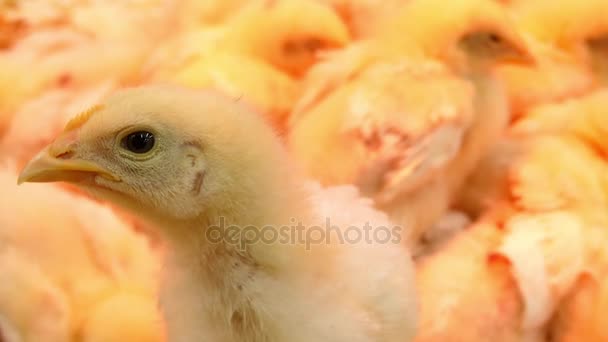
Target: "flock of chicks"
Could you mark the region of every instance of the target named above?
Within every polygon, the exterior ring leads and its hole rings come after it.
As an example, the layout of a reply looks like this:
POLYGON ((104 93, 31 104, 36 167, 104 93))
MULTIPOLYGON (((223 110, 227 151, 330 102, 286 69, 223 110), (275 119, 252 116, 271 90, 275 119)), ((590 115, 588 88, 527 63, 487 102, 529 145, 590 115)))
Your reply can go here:
MULTIPOLYGON (((16 185, 17 170, 59 135, 71 116, 96 104, 119 87, 164 82, 194 88, 211 88, 253 109, 278 133, 291 158, 311 177, 326 187, 352 183, 395 223, 408 228, 407 247, 415 254, 416 299, 403 297, 410 303, 419 302, 415 341, 608 341, 608 328, 602 315, 608 311, 608 146, 608 88, 608 1, 538 0, 276 0, 174 1, 164 0, 91 2, 79 1, 6 1, 0 3, 0 152, 5 165, 0 173, 3 192, 0 209, 0 275, 9 281, 0 282, 0 341, 163 341, 165 325, 156 307, 159 256, 164 252, 156 237, 145 239, 131 227, 147 228, 145 223, 107 204, 95 202, 71 188, 49 185, 16 185)), ((343 277, 362 282, 372 273, 343 277)), ((236 132, 256 136, 255 125, 236 132)))

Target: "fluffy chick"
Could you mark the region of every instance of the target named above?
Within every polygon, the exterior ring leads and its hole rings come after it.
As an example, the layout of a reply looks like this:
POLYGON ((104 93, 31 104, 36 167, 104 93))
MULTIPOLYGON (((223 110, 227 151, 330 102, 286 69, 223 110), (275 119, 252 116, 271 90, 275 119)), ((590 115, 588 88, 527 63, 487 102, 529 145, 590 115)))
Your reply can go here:
POLYGON ((113 81, 101 83, 91 87, 86 87, 81 89, 67 88, 52 89, 32 98, 25 102, 15 111, 12 119, 7 125, 6 132, 0 136, 0 155, 2 159, 11 159, 17 166, 22 166, 30 159, 44 146, 51 142, 62 130, 71 117, 71 113, 80 111, 90 107, 117 86, 113 81))
POLYGON ((166 81, 180 85, 195 88, 214 88, 237 100, 249 103, 271 124, 280 132, 284 131, 285 124, 289 113, 293 105, 297 100, 300 90, 297 82, 286 74, 264 62, 244 55, 223 51, 218 51, 209 54, 201 55, 182 64, 163 75, 158 75, 153 79, 166 81))
POLYGON ((412 228, 412 243, 445 212, 465 179, 483 155, 497 140, 507 123, 509 114, 506 96, 499 79, 493 74, 493 67, 502 62, 532 63, 533 59, 500 6, 491 1, 451 2, 449 6, 431 1, 411 1, 394 20, 383 28, 383 35, 373 41, 359 45, 321 66, 321 72, 313 75, 309 92, 297 107, 292 119, 289 140, 290 148, 311 175, 326 184, 356 183, 399 223, 412 228), (348 66, 332 74, 331 67, 341 62, 348 66), (315 84, 328 69, 330 80, 315 84), (429 58, 438 58, 447 63, 447 67, 429 58), (421 18, 434 18, 420 26, 421 18), (413 39, 407 43, 403 36, 413 39))
POLYGON ((521 135, 544 134, 562 134, 573 135, 584 141, 602 155, 608 155, 608 144, 605 137, 608 132, 608 119, 606 116, 605 111, 608 104, 608 89, 602 89, 584 96, 559 103, 549 104, 535 107, 529 111, 527 116, 512 126, 512 132, 521 135))
POLYGON ((302 76, 308 68, 317 61, 320 53, 327 50, 341 47, 348 43, 350 39, 347 27, 337 14, 332 8, 315 1, 303 0, 257 0, 245 8, 226 24, 228 29, 223 44, 226 48, 254 56, 266 61, 293 76, 302 76))
POLYGON ((200 28, 201 25, 208 26, 220 25, 240 11, 248 2, 247 0, 204 1, 204 2, 196 0, 184 0, 180 2, 179 11, 179 19, 181 27, 186 30, 200 28))
MULTIPOLYGON (((528 34, 539 60, 537 67, 513 66, 504 66, 501 70, 501 76, 506 82, 513 114, 514 128, 493 151, 484 158, 477 169, 467 181, 469 185, 463 191, 456 205, 474 216, 478 215, 494 202, 506 194, 505 190, 508 186, 507 170, 510 164, 516 165, 520 154, 525 148, 523 136, 550 130, 554 132, 556 127, 581 119, 575 126, 587 125, 586 131, 596 130, 593 126, 600 116, 593 119, 587 114, 581 115, 577 112, 599 111, 586 105, 579 106, 576 99, 584 94, 592 92, 599 86, 608 84, 606 74, 608 59, 607 41, 608 29, 603 16, 608 10, 608 4, 604 1, 588 1, 582 2, 566 0, 556 7, 549 1, 514 1, 511 8, 519 27, 528 34), (566 113, 573 115, 571 119, 566 118, 566 113)), ((600 103, 602 95, 590 95, 595 99, 582 101, 600 103)), ((597 138, 592 145, 597 146, 597 138)))
POLYGON ((111 332, 116 341, 125 340, 134 335, 153 336, 159 341, 163 337, 160 313, 155 309, 156 297, 156 279, 158 259, 149 247, 143 236, 136 234, 107 207, 67 192, 54 185, 37 186, 31 185, 17 187, 13 181, 18 174, 8 168, 1 168, 0 173, 0 188, 4 189, 0 200, 0 244, 2 271, 11 281, 0 283, 0 324, 12 330, 25 341, 68 341, 76 335, 86 340, 96 338, 86 333, 103 330, 117 320, 142 323, 115 327, 111 332), (97 313, 111 298, 130 294, 139 298, 139 308, 132 308, 126 305, 111 316, 100 317, 97 313), (62 338, 54 338, 54 332, 61 333, 62 338), (25 291, 17 296, 14 291, 25 291))
POLYGON ((497 225, 492 221, 477 223, 448 242, 440 251, 417 262, 417 285, 419 290, 421 306, 419 333, 414 341, 419 342, 463 341, 472 342, 496 341, 505 342, 523 341, 520 326, 523 303, 507 260, 498 258, 487 258, 500 243, 503 234, 497 225))
POLYGON ((138 77, 140 67, 152 50, 164 36, 174 14, 173 7, 176 2, 164 0, 124 1, 107 1, 102 3, 77 1, 17 1, 9 8, 2 11, 2 16, 6 16, 26 27, 26 31, 19 40, 13 41, 10 50, 0 50, 0 110, 10 114, 24 100, 56 86, 77 85, 89 85, 112 78, 124 82, 130 82, 138 77), (104 51, 103 55, 97 52, 104 51))
POLYGON ((4 342, 32 342, 36 341, 65 342, 69 341, 71 334, 70 322, 72 317, 67 298, 61 288, 48 277, 40 267, 20 253, 18 249, 0 244, 0 271, 4 279, 8 280, 0 283, 0 340, 4 342))
POLYGON ((409 0, 317 0, 321 2, 327 3, 334 7, 347 24, 353 37, 357 39, 363 39, 374 35, 379 26, 398 9, 402 6, 406 4, 409 0))
POLYGON ((171 341, 308 341, 317 340, 346 341, 407 341, 412 338, 416 323, 416 308, 411 259, 399 243, 344 243, 331 239, 325 243, 310 245, 298 240, 261 242, 244 233, 243 229, 253 230, 257 237, 263 226, 278 234, 280 227, 301 223, 307 235, 312 225, 322 225, 327 217, 340 228, 353 222, 348 210, 364 212, 372 224, 388 224, 386 217, 371 208, 369 201, 351 200, 348 209, 331 201, 319 207, 289 163, 280 143, 260 118, 233 101, 213 93, 159 86, 126 90, 112 96, 98 107, 76 118, 66 126, 66 132, 37 156, 24 170, 18 181, 68 181, 140 214, 156 227, 165 241, 167 253, 161 300, 171 341), (228 226, 238 235, 225 235, 228 226), (333 213, 326 212, 328 207, 335 208, 333 213))
POLYGON ((183 39, 178 40, 177 47, 163 48, 162 53, 169 55, 165 58, 170 62, 175 59, 175 49, 184 50, 186 55, 178 59, 190 59, 194 56, 208 54, 210 50, 218 50, 255 58, 267 63, 293 77, 301 76, 318 58, 323 51, 343 46, 350 41, 348 29, 332 8, 314 1, 300 0, 256 0, 245 6, 232 17, 221 25, 213 28, 204 27, 198 30, 193 30, 183 39))
MULTIPOLYGON (((580 183, 590 179, 584 168, 591 168, 602 173, 602 159, 608 155, 608 144, 604 138, 608 130, 608 121, 605 114, 605 109, 608 102, 608 90, 598 90, 588 95, 562 102, 542 105, 530 109, 525 117, 514 123, 509 132, 489 155, 481 161, 478 168, 467 181, 467 187, 460 195, 457 206, 473 216, 479 215, 496 203, 509 198, 513 190, 517 188, 515 181, 528 165, 532 165, 532 170, 545 163, 552 163, 561 170, 556 183, 549 187, 550 191, 539 191, 538 196, 542 197, 546 195, 552 198, 556 193, 569 194, 584 202, 590 202, 605 191, 602 187, 588 186, 583 190, 579 188, 555 190, 555 186, 559 187, 570 182, 564 170, 580 171, 576 181, 580 183), (560 166, 565 158, 572 158, 571 163, 560 166), (547 153, 545 149, 556 150, 557 156, 547 153), (581 169, 579 165, 587 165, 581 169), (588 160, 582 160, 582 155, 588 160)), ((529 182, 530 186, 552 182, 553 177, 548 170, 550 166, 543 166, 540 173, 532 171, 537 183, 529 182)), ((527 196, 531 196, 535 192, 531 191, 527 196)))
POLYGON ((550 333, 551 341, 562 342, 575 342, 580 341, 599 342, 608 340, 608 329, 605 323, 605 314, 608 309, 608 278, 604 270, 597 278, 587 274, 581 276, 569 294, 563 301, 556 316, 552 322, 550 333))
POLYGON ((257 0, 245 5, 220 27, 205 28, 184 34, 166 47, 161 48, 149 63, 153 82, 168 82, 190 87, 203 88, 211 87, 249 103, 261 113, 280 131, 284 130, 286 118, 297 99, 300 90, 297 78, 316 62, 319 54, 328 49, 345 45, 349 40, 347 29, 336 13, 329 7, 314 1, 302 0, 257 0))
POLYGON ((575 210, 539 211, 532 212, 503 202, 500 208, 488 212, 480 221, 457 236, 436 253, 426 257, 417 263, 417 280, 420 293, 421 309, 421 323, 416 342, 463 341, 471 342, 496 341, 545 341, 546 327, 562 299, 569 293, 587 265, 587 255, 593 255, 593 248, 588 247, 586 235, 589 231, 583 216, 575 210), (448 283, 442 280, 447 276, 451 279, 448 283))
POLYGON ((601 59, 603 43, 608 35, 608 26, 605 22, 604 15, 608 10, 608 3, 601 0, 582 1, 564 0, 557 7, 550 1, 541 1, 515 1, 510 8, 519 28, 527 34, 539 57, 540 62, 536 67, 508 66, 500 70, 507 83, 510 97, 516 118, 526 115, 526 109, 539 104, 579 95, 594 88, 608 58, 606 53, 601 59))

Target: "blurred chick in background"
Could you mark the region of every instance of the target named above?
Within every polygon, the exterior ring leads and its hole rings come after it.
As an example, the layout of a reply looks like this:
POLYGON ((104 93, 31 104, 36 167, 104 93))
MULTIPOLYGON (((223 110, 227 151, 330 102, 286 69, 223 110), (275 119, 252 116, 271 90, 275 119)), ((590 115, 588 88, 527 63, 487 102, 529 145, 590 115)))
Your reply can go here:
MULTIPOLYGON (((548 338, 552 341, 603 341, 608 331, 600 322, 605 313, 605 295, 603 283, 608 269, 608 261, 605 246, 608 240, 608 161, 606 154, 605 132, 608 125, 608 118, 605 114, 605 92, 598 92, 589 96, 559 104, 542 106, 543 111, 537 111, 518 122, 513 129, 527 133, 535 132, 521 140, 518 158, 509 161, 506 174, 509 180, 505 195, 497 198, 493 206, 485 211, 486 217, 502 229, 486 228, 485 234, 498 234, 491 253, 492 259, 498 257, 508 264, 511 272, 494 276, 503 279, 512 278, 517 287, 493 292, 494 299, 504 295, 513 296, 516 289, 519 294, 522 315, 503 315, 501 319, 515 319, 528 334, 541 342, 548 338), (499 214, 487 216, 488 210, 499 214), (507 209, 499 208, 506 203, 507 209)), ((425 316, 425 302, 436 310, 443 304, 465 299, 468 291, 482 291, 469 288, 470 280, 453 278, 450 286, 465 289, 450 294, 449 289, 433 292, 433 299, 426 299, 425 291, 421 290, 423 307, 421 331, 426 332, 425 321, 433 325, 432 315, 425 316)), ((441 274, 453 269, 447 253, 449 246, 432 257, 436 264, 419 263, 419 274, 430 272, 441 274)), ((470 320, 456 309, 447 321, 454 326, 454 333, 439 329, 441 336, 458 336, 457 323, 470 320)), ((470 267, 479 267, 483 258, 470 262, 470 267)), ((473 257, 463 256, 451 256, 452 260, 473 257)), ((462 235, 472 235, 474 230, 467 230, 462 235)), ((451 244, 456 245, 461 239, 460 235, 451 244)), ((478 331, 474 325, 470 332, 478 331)), ((469 328, 459 332, 469 332, 469 328)))
POLYGON ((20 167, 43 147, 55 138, 69 120, 73 114, 80 112, 98 102, 107 94, 118 86, 114 81, 109 81, 77 89, 60 88, 47 91, 23 103, 15 113, 4 135, 0 135, 0 160, 8 160, 20 167))
POLYGON ((605 20, 605 13, 608 13, 608 2, 600 0, 581 1, 563 0, 556 7, 554 1, 540 0, 536 1, 514 1, 509 8, 517 23, 518 27, 526 36, 539 57, 539 63, 535 66, 505 66, 501 74, 507 83, 511 103, 515 119, 525 115, 527 109, 535 105, 577 96, 596 88, 601 77, 597 77, 605 66, 608 55, 601 58, 602 44, 608 37, 608 24, 605 20))
POLYGON ((377 33, 378 28, 382 26, 383 22, 391 17, 397 11, 406 4, 409 0, 316 0, 328 4, 334 7, 346 23, 353 38, 358 40, 371 37, 377 33))
POLYGON ((62 86, 76 87, 89 85, 111 79, 121 82, 132 82, 139 72, 138 66, 143 63, 155 44, 164 37, 166 28, 174 17, 174 2, 165 0, 83 2, 78 0, 62 1, 33 0, 11 2, 0 5, 0 22, 12 23, 20 27, 19 34, 11 37, 10 43, 0 50, 0 128, 5 122, 4 117, 10 117, 18 104, 27 98, 38 95, 46 89, 62 86))
POLYGON ((0 273, 3 280, 0 284, 0 334, 4 342, 67 341, 164 341, 164 327, 156 305, 158 258, 145 239, 134 232, 106 206, 66 192, 55 186, 16 186, 15 181, 17 174, 12 168, 4 166, 0 171, 0 185, 3 190, 0 200, 0 273))
POLYGON ((504 9, 494 1, 474 0, 447 4, 426 0, 410 2, 385 25, 376 39, 355 45, 312 70, 308 85, 309 90, 297 107, 291 122, 289 141, 291 150, 311 175, 326 184, 355 183, 397 222, 412 230, 411 243, 416 245, 422 236, 447 210, 466 178, 486 152, 499 138, 509 119, 508 101, 499 79, 493 74, 493 68, 503 62, 530 64, 535 62, 509 20, 504 9))
POLYGON ((604 247, 607 240, 606 221, 606 165, 589 154, 584 144, 559 136, 540 138, 518 168, 523 172, 509 189, 513 192, 513 199, 495 203, 494 209, 486 212, 480 223, 475 224, 445 244, 443 248, 417 263, 417 276, 422 305, 420 333, 415 341, 522 341, 546 341, 548 336, 566 335, 562 328, 574 336, 588 336, 603 331, 594 325, 599 313, 583 303, 573 312, 572 304, 566 304, 578 288, 583 288, 583 296, 600 296, 599 292, 576 284, 581 276, 592 284, 603 279, 607 267, 604 247), (582 322, 584 314, 593 330, 581 335, 583 331, 566 324, 555 322, 566 317, 582 322), (554 170, 569 168, 565 173, 556 175, 554 170), (450 282, 440 281, 448 275, 450 282), (590 166, 581 170, 580 165, 590 166))
MULTIPOLYGON (((529 116, 537 117, 527 122, 513 124, 519 128, 510 130, 493 150, 480 163, 477 169, 467 181, 468 186, 464 188, 457 203, 458 208, 464 210, 474 217, 481 214, 490 206, 508 193, 508 171, 526 149, 522 141, 525 137, 544 130, 543 127, 554 127, 564 120, 561 114, 573 111, 566 109, 573 106, 563 101, 576 98, 605 86, 604 66, 608 63, 608 52, 603 44, 608 36, 608 25, 603 18, 608 11, 608 3, 604 1, 587 1, 583 2, 566 0, 556 7, 550 1, 513 1, 512 10, 522 30, 527 33, 539 56, 539 62, 536 67, 506 66, 502 68, 501 76, 505 78, 508 86, 514 119, 526 121, 529 116), (552 118, 552 112, 561 118, 552 118)), ((593 126, 597 120, 585 120, 593 126)))
POLYGON ((153 80, 170 82, 197 88, 212 87, 251 104, 264 114, 270 123, 280 130, 284 129, 286 118, 299 95, 298 78, 317 61, 322 52, 343 46, 351 40, 346 26, 332 8, 316 1, 302 0, 256 0, 247 3, 220 25, 212 28, 201 26, 186 33, 170 45, 161 49, 152 66, 156 69, 160 63, 160 71, 154 71, 153 80))

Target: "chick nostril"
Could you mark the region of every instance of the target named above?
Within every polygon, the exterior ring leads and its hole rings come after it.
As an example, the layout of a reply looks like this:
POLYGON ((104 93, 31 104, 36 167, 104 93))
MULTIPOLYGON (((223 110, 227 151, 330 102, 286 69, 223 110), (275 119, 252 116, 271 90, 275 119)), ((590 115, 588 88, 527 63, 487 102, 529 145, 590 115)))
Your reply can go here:
POLYGON ((74 153, 71 151, 67 151, 62 153, 61 153, 55 157, 58 159, 70 159, 73 155, 74 153))

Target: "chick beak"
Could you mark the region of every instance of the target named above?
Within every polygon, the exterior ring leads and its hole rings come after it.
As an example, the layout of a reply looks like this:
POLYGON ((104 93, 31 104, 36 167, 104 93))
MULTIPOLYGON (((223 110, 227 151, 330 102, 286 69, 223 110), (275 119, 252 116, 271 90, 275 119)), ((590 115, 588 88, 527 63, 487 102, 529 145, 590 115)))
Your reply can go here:
POLYGON ((506 64, 516 65, 520 65, 529 67, 533 67, 537 65, 537 58, 530 52, 526 50, 521 50, 517 53, 506 57, 502 62, 506 64))
POLYGON ((18 185, 27 182, 58 182, 81 183, 87 181, 92 181, 96 176, 100 176, 115 181, 121 180, 110 172, 101 167, 95 163, 80 159, 73 158, 74 154, 70 149, 58 149, 56 145, 52 145, 44 149, 27 164, 18 177, 18 185))
POLYGON ((508 64, 522 65, 523 66, 534 67, 538 65, 538 58, 534 52, 532 48, 532 43, 530 42, 530 38, 522 37, 518 37, 514 39, 515 43, 515 49, 514 53, 506 55, 502 62, 508 64))

